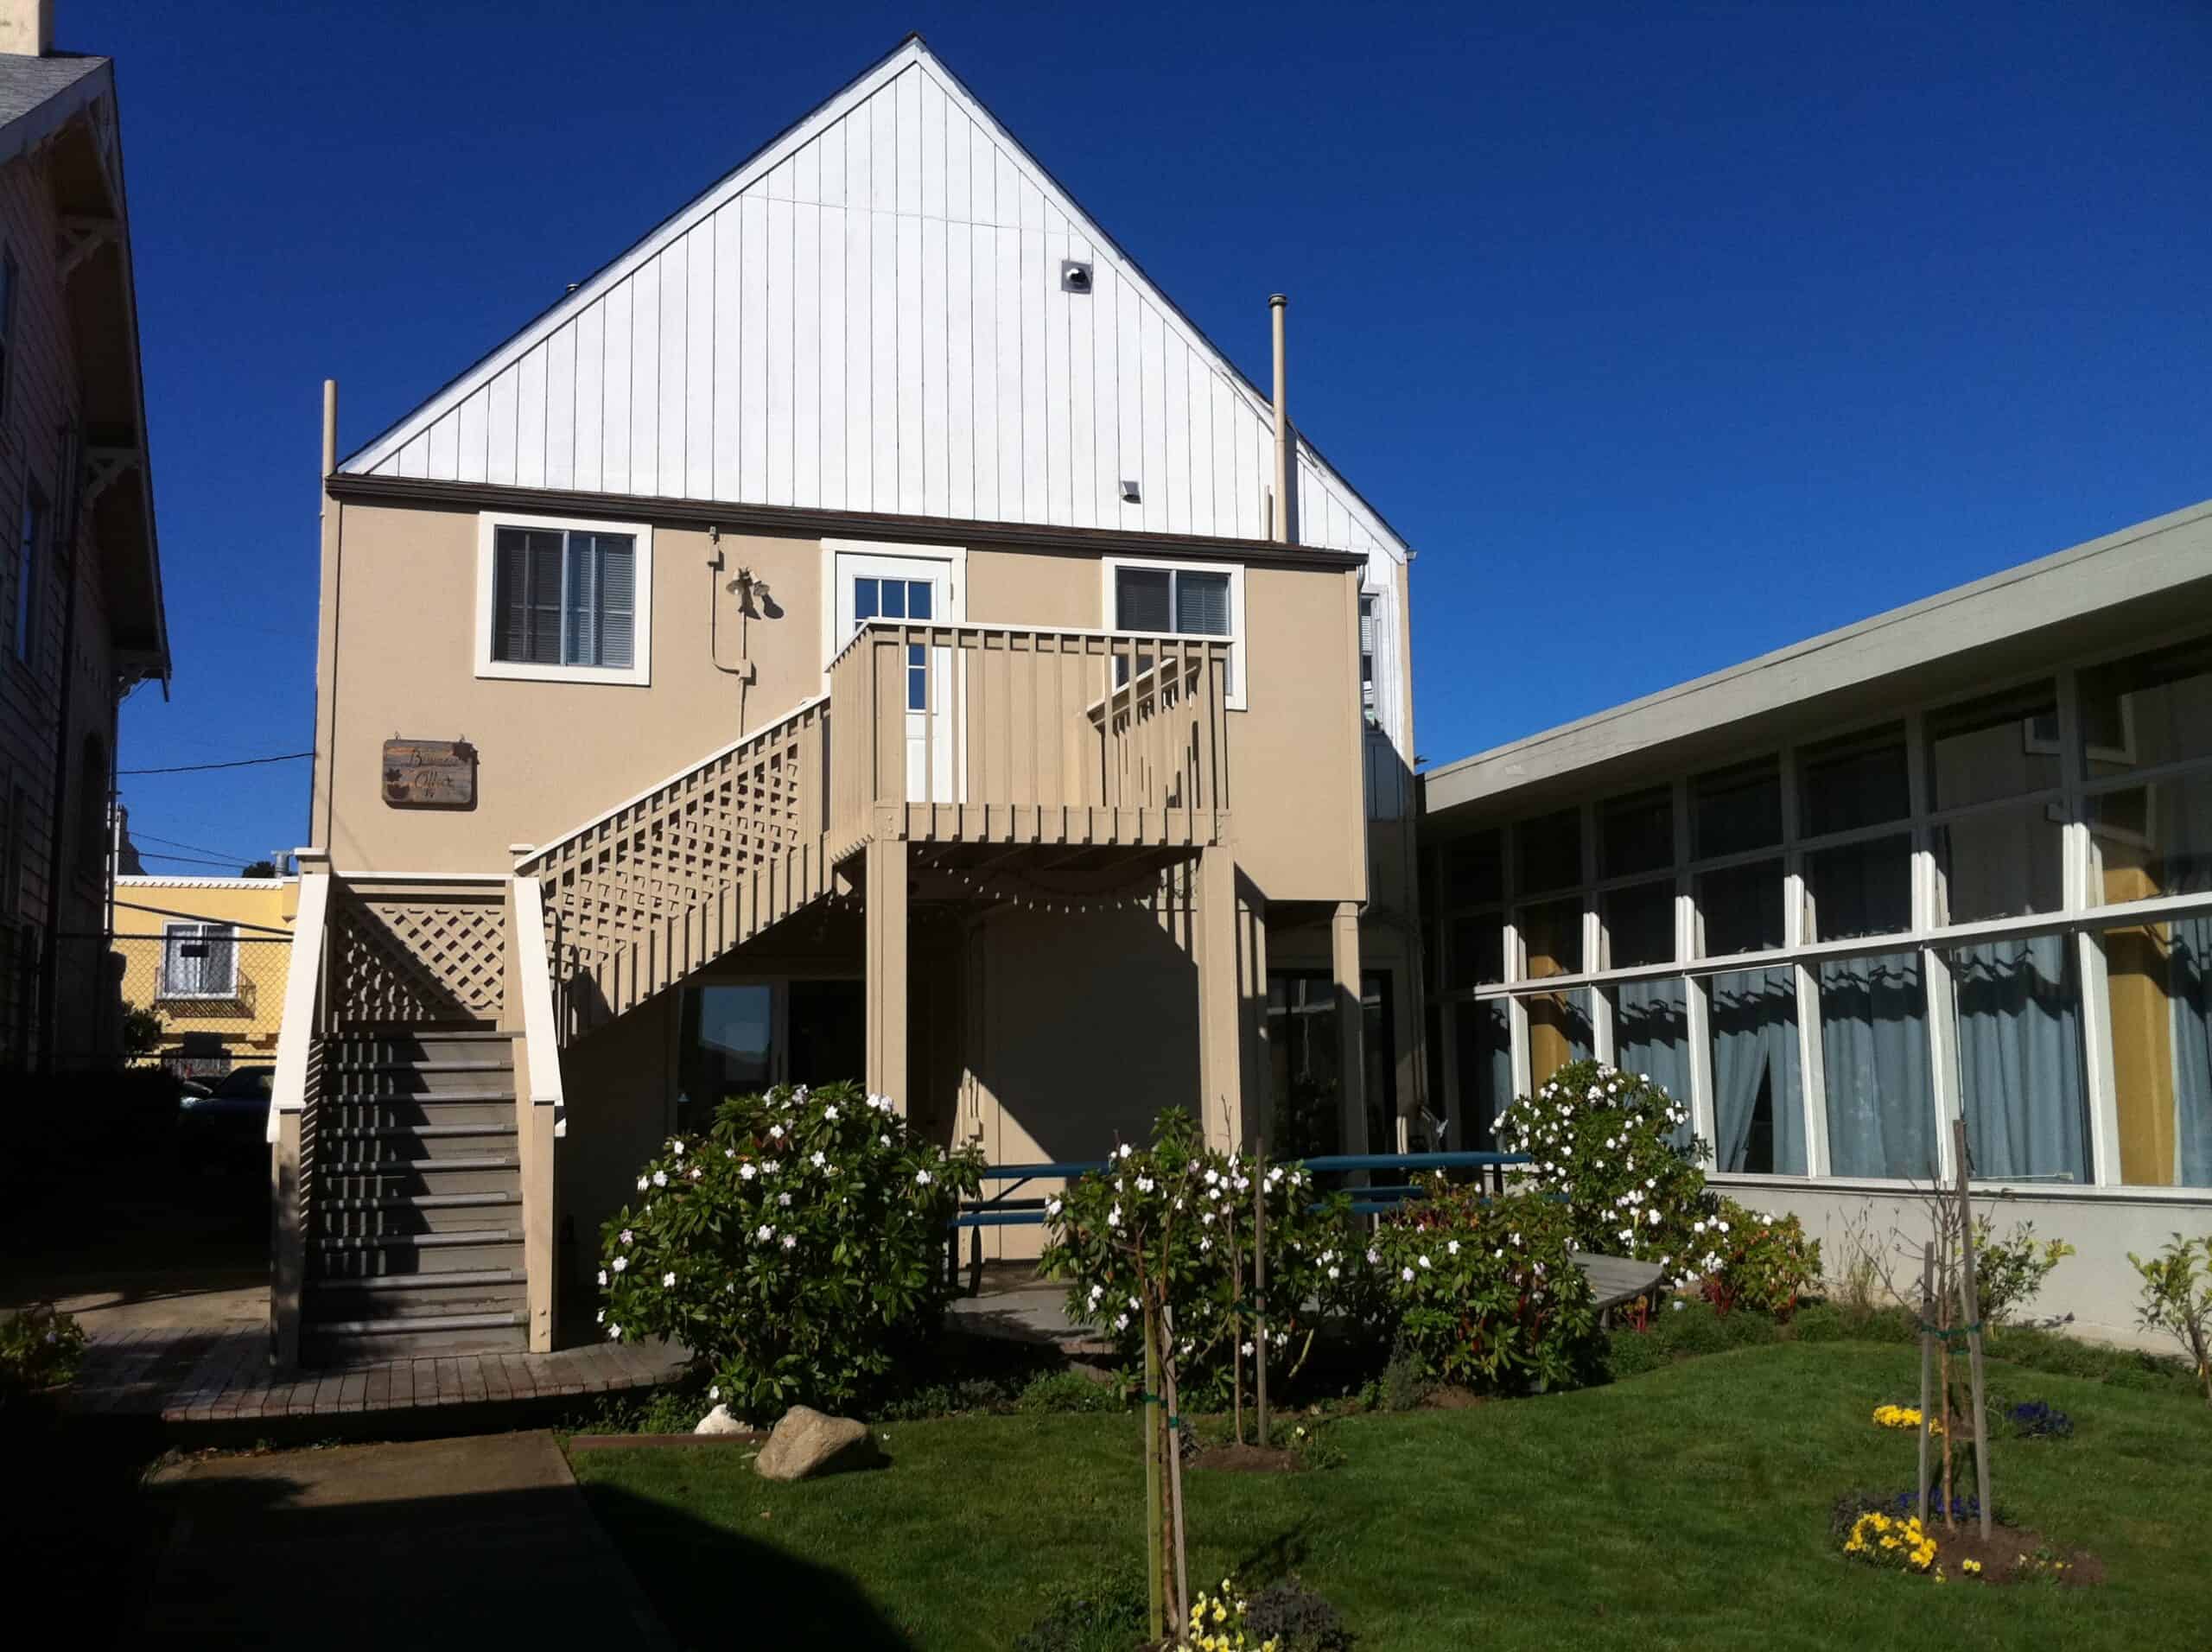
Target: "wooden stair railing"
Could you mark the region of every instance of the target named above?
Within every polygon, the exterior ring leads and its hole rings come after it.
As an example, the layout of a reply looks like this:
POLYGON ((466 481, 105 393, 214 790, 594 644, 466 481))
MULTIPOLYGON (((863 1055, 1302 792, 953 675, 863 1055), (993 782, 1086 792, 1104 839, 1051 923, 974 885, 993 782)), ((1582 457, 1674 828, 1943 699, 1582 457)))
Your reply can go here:
POLYGON ((821 895, 829 885, 824 855, 828 707, 819 696, 563 836, 518 859, 514 874, 540 881, 563 1044, 637 1007, 821 895))

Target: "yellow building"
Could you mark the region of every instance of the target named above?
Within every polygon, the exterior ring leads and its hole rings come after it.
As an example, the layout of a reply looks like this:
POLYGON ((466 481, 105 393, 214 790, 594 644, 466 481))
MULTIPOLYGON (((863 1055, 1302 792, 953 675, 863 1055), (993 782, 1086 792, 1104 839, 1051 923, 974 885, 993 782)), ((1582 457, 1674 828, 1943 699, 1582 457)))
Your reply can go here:
POLYGON ((152 1045, 133 1044, 133 1054, 155 1055, 181 1076, 217 1077, 235 1066, 274 1061, 299 886, 297 878, 124 876, 117 878, 113 947, 126 1012, 151 1011, 159 1024, 152 1045))

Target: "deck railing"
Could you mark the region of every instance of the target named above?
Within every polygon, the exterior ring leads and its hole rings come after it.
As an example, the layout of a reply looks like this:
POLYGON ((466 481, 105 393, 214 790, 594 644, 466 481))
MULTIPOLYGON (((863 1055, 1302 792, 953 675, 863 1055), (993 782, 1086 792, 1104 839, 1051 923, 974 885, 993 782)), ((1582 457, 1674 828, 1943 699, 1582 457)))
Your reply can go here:
POLYGON ((1225 639, 986 625, 875 621, 866 624, 831 664, 830 711, 833 726, 830 853, 836 858, 871 836, 888 835, 924 841, 1199 844, 1217 841, 1229 802, 1227 708, 1230 644, 1225 639))

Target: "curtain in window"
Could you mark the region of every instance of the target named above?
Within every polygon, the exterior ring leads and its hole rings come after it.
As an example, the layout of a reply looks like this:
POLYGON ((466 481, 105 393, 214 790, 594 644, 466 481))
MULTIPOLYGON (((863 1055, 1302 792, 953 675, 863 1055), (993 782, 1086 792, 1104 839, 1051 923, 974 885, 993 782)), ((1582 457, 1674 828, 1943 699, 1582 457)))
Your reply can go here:
POLYGON ((1452 1006, 1459 1043, 1456 1075, 1459 1092, 1454 1102, 1459 1109, 1463 1143, 1469 1151, 1496 1150, 1496 1121, 1513 1097, 1509 1014, 1504 1000, 1461 1001, 1452 1006))
POLYGON ((2212 917, 2175 921, 2171 926, 2171 998, 2177 1120, 2177 1184, 2195 1187, 2212 1186, 2212 917))
MULTIPOLYGON (((1622 1071, 1647 1076, 1689 1111, 1690 1087, 1687 1021, 1687 985, 1677 978, 1624 983, 1617 988, 1616 1066, 1622 1071)), ((1677 1142, 1687 1144, 1694 1131, 1688 1121, 1675 1133, 1677 1142)))
POLYGON ((1819 966, 1822 1050, 1829 1125, 1831 1167, 1835 1174, 1934 1180, 1937 1165, 1926 1033, 1924 984, 1917 953, 1832 960, 1819 966))
POLYGON ((165 931, 162 975, 163 991, 169 995, 204 997, 222 996, 234 989, 236 964, 235 932, 229 925, 175 924, 165 931))
POLYGON ((1806 1168, 1796 971, 1783 968, 1717 977, 1712 982, 1710 1020, 1713 1047, 1715 1167, 1724 1172, 1803 1174, 1806 1168))
POLYGON ((2069 936, 2047 935, 1998 941, 1958 949, 1948 955, 1953 976, 1961 1101, 1974 1173, 1990 1179, 2087 1183, 2090 1174, 2075 948, 2069 936))

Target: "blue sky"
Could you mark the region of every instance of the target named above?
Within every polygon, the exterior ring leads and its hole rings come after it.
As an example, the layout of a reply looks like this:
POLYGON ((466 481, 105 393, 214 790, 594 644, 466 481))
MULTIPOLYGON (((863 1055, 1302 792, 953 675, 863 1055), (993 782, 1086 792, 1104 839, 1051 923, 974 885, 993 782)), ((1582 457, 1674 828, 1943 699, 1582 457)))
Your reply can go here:
MULTIPOLYGON (((1414 636, 1420 752, 1444 762, 2211 495, 2212 11, 2200 3, 1706 5, 1094 7, 203 3, 60 0, 58 43, 118 57, 175 688, 125 707, 124 768, 302 751, 311 743, 319 381, 340 382, 342 450, 365 440, 915 29, 1248 372, 1265 376, 1268 292, 1292 294, 1294 407, 1303 428, 1418 548, 1414 636)), ((306 764, 124 781, 142 846, 229 862, 301 841, 306 764)))

